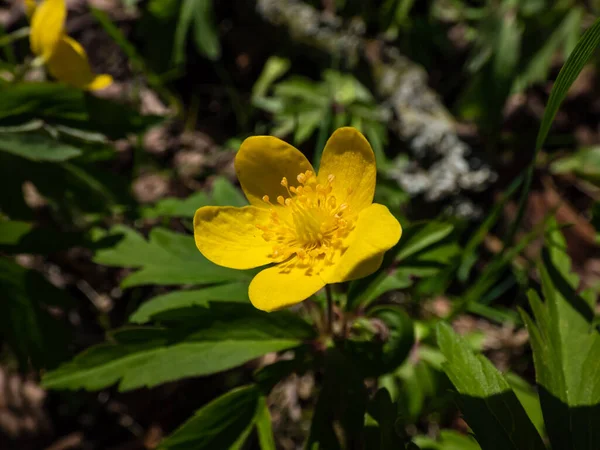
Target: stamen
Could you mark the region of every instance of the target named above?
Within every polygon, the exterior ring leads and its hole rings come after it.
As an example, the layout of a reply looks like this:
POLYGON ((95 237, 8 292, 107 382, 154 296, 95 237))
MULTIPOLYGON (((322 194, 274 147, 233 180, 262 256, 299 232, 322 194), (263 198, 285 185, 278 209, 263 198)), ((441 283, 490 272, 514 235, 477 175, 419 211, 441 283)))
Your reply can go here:
MULTIPOLYGON (((333 174, 328 175, 326 184, 320 184, 311 169, 296 175, 298 186, 290 186, 287 177, 281 178, 281 185, 286 189, 288 196, 280 195, 276 197, 277 204, 286 209, 271 208, 269 223, 257 225, 264 240, 273 244, 270 256, 278 262, 288 260, 291 268, 295 257, 311 270, 319 271, 335 259, 335 255, 343 246, 343 241, 352 229, 354 218, 347 203, 338 204, 337 198, 332 194, 335 178, 333 174)), ((273 206, 268 195, 263 195, 262 200, 273 206)), ((352 188, 347 191, 352 193, 352 188)))

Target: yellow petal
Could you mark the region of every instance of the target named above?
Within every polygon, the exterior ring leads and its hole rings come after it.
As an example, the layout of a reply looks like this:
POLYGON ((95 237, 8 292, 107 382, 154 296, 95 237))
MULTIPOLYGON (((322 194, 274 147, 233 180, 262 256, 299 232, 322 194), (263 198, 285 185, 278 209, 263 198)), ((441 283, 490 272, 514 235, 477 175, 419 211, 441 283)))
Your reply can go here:
POLYGON ((262 238, 262 231, 256 228, 256 224, 261 224, 267 222, 269 217, 269 210, 249 206, 241 208, 231 207, 220 207, 206 206, 197 210, 194 217, 194 235, 197 248, 209 260, 219 265, 236 269, 248 269, 272 263, 273 259, 268 256, 272 251, 272 245, 262 238))
MULTIPOLYGON (((34 11, 31 24, 30 41, 32 51, 35 55, 40 56, 47 62, 57 50, 64 34, 65 23, 67 12, 65 0, 44 0, 34 11)), ((26 6, 29 8, 29 2, 26 6)))
POLYGON ((328 140, 324 149, 319 170, 318 179, 321 184, 325 185, 330 174, 335 176, 332 193, 336 197, 338 204, 346 203, 350 206, 352 213, 358 213, 372 203, 375 189, 376 177, 376 165, 374 153, 366 138, 357 130, 351 126, 337 129, 328 140))
POLYGON ((296 180, 297 175, 308 170, 313 170, 312 166, 305 156, 293 146, 277 138, 269 136, 254 136, 246 139, 242 144, 235 158, 235 167, 237 175, 243 190, 251 204, 260 207, 269 207, 261 198, 266 194, 275 205, 277 196, 281 195, 287 198, 288 196, 286 189, 281 184, 282 177, 286 177, 293 186, 298 184, 296 180))
POLYGON ((73 39, 67 36, 63 36, 58 45, 55 51, 47 62, 49 72, 58 80, 81 89, 100 89, 106 87, 112 82, 112 78, 108 75, 97 75, 93 73, 88 61, 87 54, 81 45, 73 39))
POLYGON ((332 268, 323 272, 322 276, 327 283, 336 283, 361 278, 369 275, 374 272, 380 267, 384 253, 398 242, 403 232, 398 221, 389 211, 387 207, 379 204, 373 204, 361 211, 354 229, 349 237, 349 246, 345 252, 332 268))
POLYGON ((249 297, 253 305, 258 309, 269 312, 275 310, 298 303, 308 298, 322 288, 325 284, 321 277, 314 271, 299 263, 297 259, 292 260, 264 270, 254 277, 249 287, 249 297))
POLYGON ((86 89, 91 91, 104 89, 113 83, 113 77, 107 74, 101 74, 95 76, 93 80, 87 85, 86 89))

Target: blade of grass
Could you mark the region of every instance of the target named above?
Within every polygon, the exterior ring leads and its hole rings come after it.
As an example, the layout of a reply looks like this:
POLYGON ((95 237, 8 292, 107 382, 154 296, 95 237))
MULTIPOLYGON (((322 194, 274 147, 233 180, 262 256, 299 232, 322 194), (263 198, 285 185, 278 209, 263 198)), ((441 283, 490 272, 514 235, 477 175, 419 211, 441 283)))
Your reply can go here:
POLYGON ((511 245, 513 240, 523 218, 526 204, 531 186, 536 161, 540 150, 545 141, 556 114, 568 91, 600 43, 600 17, 581 37, 559 73, 551 91, 538 133, 533 157, 527 171, 524 186, 519 201, 517 215, 505 239, 505 250, 511 245))

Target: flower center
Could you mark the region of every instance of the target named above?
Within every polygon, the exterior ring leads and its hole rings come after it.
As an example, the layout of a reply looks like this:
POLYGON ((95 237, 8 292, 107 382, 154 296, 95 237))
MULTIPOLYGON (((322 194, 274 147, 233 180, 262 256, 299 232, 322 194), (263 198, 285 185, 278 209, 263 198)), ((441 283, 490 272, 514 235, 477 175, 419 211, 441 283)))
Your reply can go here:
POLYGON ((308 260, 313 262, 317 259, 326 259, 331 257, 336 249, 341 247, 342 240, 352 229, 353 221, 348 203, 340 203, 332 193, 335 178, 333 174, 328 176, 326 185, 319 184, 313 172, 309 170, 297 176, 298 186, 291 186, 285 176, 281 181, 281 185, 286 188, 289 197, 278 196, 276 200, 280 207, 271 203, 269 196, 265 195, 262 200, 272 206, 270 220, 266 225, 256 225, 263 233, 262 237, 267 241, 273 243, 272 258, 281 261, 295 254, 302 260, 308 260))

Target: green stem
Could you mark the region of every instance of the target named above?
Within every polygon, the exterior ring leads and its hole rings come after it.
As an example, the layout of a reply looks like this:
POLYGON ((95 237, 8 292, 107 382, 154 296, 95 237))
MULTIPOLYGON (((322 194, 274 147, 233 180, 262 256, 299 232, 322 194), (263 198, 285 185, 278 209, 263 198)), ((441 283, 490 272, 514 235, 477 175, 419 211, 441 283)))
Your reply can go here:
POLYGON ((325 287, 326 292, 327 306, 327 313, 326 334, 332 334, 333 312, 333 298, 332 294, 331 285, 327 284, 325 287))

